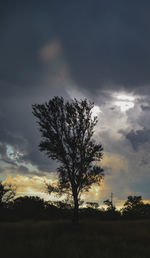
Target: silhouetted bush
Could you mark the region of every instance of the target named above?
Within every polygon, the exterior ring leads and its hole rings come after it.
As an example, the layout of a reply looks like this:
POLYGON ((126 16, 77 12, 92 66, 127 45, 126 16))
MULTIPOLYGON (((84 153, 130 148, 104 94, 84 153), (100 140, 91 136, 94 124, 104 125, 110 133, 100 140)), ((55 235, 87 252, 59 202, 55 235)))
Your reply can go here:
MULTIPOLYGON (((18 197, 13 201, 7 203, 7 205, 0 205, 0 221, 8 221, 31 220, 53 220, 60 219, 58 220, 64 219, 63 220, 67 219, 71 220, 73 213, 73 209, 71 205, 65 202, 58 201, 56 202, 50 202, 52 201, 47 202, 40 198, 35 196, 26 196, 22 197, 18 197)), ((150 219, 150 204, 144 204, 141 196, 128 196, 128 200, 124 203, 124 207, 119 212, 114 206, 110 206, 106 209, 98 209, 96 203, 88 203, 88 208, 79 208, 79 215, 81 219, 111 220, 111 221, 116 220, 123 220, 150 219)))
POLYGON ((123 218, 130 219, 145 219, 150 218, 150 204, 144 204, 144 203, 141 196, 128 196, 128 198, 126 202, 125 201, 124 206, 122 210, 121 209, 123 218))

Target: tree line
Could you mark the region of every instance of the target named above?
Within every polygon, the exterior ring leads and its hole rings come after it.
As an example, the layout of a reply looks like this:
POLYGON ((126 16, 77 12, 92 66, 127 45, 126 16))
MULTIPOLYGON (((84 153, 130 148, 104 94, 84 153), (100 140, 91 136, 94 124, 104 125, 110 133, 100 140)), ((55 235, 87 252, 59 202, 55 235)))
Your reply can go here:
MULTIPOLYGON (((9 221, 32 220, 48 220, 67 219, 71 219, 74 213, 74 209, 73 204, 67 201, 45 201, 37 196, 27 196, 17 197, 15 193, 15 187, 5 184, 0 183, 0 221, 9 221)), ((117 210, 113 203, 109 199, 103 202, 107 208, 101 208, 97 202, 86 202, 83 208, 83 202, 79 210, 79 215, 81 219, 92 219, 94 218, 102 220, 125 220, 146 219, 150 219, 150 203, 144 203, 141 196, 128 196, 121 210, 117 210)))

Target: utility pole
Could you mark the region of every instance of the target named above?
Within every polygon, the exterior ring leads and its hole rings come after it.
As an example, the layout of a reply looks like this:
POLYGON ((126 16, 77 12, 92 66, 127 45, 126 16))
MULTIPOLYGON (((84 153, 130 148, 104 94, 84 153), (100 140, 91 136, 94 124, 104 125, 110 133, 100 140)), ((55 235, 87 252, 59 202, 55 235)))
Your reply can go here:
POLYGON ((111 191, 111 206, 113 209, 113 193, 111 191))

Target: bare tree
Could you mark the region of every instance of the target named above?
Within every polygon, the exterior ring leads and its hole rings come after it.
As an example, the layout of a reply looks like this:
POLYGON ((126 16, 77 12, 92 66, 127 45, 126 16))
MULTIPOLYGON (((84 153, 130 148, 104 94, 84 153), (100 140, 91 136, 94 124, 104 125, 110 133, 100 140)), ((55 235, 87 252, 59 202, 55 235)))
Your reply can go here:
POLYGON ((48 157, 59 162, 59 166, 57 170, 59 181, 57 186, 48 185, 48 191, 51 192, 55 191, 59 194, 71 194, 74 202, 74 222, 78 223, 78 214, 79 200, 80 196, 83 191, 88 191, 93 184, 100 184, 104 175, 103 171, 98 162, 102 159, 103 153, 102 154, 103 149, 101 144, 96 144, 92 138, 97 121, 97 117, 92 118, 92 109, 94 104, 86 100, 87 99, 79 101, 75 99, 70 102, 65 102, 62 97, 56 97, 43 104, 37 104, 33 105, 33 113, 37 120, 42 137, 42 140, 39 146, 41 151, 45 151, 48 157))

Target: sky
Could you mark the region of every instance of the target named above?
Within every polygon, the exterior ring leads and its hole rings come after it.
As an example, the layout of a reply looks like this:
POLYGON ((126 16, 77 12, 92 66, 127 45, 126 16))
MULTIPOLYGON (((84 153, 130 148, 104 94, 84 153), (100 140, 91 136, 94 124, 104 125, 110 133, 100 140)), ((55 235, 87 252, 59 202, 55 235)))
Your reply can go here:
POLYGON ((101 0, 37 1, 12 1, 1 1, 0 16, 0 151, 0 180, 17 185, 17 195, 33 194, 45 197, 45 182, 52 182, 56 180, 56 172, 57 164, 49 159, 37 149, 41 138, 33 115, 31 105, 37 103, 41 104, 55 96, 63 96, 66 100, 87 98, 95 103, 94 113, 99 117, 94 137, 96 141, 102 143, 104 150, 104 157, 101 164, 105 171, 105 177, 101 187, 93 187, 89 193, 83 198, 87 201, 97 201, 101 204, 110 197, 110 193, 113 192, 115 204, 119 206, 126 200, 128 195, 142 195, 144 200, 150 201, 150 77, 150 2, 146 0, 142 1, 101 0))

